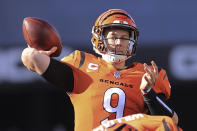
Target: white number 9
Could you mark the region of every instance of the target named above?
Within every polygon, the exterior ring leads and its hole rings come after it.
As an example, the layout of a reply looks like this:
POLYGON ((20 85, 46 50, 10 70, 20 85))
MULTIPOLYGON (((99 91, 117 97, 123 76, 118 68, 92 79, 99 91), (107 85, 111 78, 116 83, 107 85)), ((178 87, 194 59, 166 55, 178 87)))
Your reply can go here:
MULTIPOLYGON (((126 96, 124 92, 121 88, 113 87, 114 88, 110 88, 107 90, 106 91, 104 95, 103 106, 106 111, 110 113, 116 113, 116 117, 115 119, 122 117, 123 117, 123 113, 124 109, 126 96), (117 105, 116 107, 112 107, 110 103, 111 103, 111 98, 113 94, 117 94, 119 99, 118 100, 117 105)), ((101 122, 101 123, 109 119, 107 117, 106 119, 101 122)))

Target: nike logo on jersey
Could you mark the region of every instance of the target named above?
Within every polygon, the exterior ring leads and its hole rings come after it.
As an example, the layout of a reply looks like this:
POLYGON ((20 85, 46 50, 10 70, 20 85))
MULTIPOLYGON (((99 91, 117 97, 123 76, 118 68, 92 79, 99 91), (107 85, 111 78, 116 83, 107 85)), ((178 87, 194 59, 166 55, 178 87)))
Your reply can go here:
POLYGON ((108 80, 100 79, 100 83, 105 83, 113 85, 114 85, 118 86, 116 85, 121 86, 128 87, 132 88, 134 87, 130 84, 120 82, 116 81, 108 80))

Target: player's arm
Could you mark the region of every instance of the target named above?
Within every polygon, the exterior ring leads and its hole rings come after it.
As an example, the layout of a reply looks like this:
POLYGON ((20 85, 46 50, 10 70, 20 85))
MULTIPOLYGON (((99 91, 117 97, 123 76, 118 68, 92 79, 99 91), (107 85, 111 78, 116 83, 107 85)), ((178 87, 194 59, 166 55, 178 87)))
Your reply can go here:
POLYGON ((25 66, 30 70, 34 72, 36 72, 43 77, 48 81, 57 87, 60 87, 65 89, 65 91, 72 91, 74 80, 72 69, 68 66, 66 64, 62 63, 61 62, 49 57, 51 54, 55 52, 57 48, 55 47, 48 51, 39 51, 33 48, 25 48, 22 53, 21 58, 22 61, 25 66))
POLYGON ((178 123, 178 117, 176 113, 172 108, 167 105, 164 99, 163 95, 157 94, 156 93, 153 88, 151 88, 147 91, 143 90, 142 93, 143 91, 144 100, 147 105, 149 110, 152 116, 153 115, 164 115, 172 117, 172 118, 177 125, 178 123))
POLYGON ((177 123, 178 123, 178 117, 176 113, 164 102, 164 99, 161 99, 155 92, 152 88, 152 86, 154 86, 158 78, 158 68, 154 61, 151 62, 152 66, 153 67, 150 67, 146 64, 144 64, 144 69, 146 72, 142 78, 142 79, 141 83, 140 88, 144 95, 144 99, 148 107, 151 114, 154 115, 166 115, 172 117, 173 120, 177 123))

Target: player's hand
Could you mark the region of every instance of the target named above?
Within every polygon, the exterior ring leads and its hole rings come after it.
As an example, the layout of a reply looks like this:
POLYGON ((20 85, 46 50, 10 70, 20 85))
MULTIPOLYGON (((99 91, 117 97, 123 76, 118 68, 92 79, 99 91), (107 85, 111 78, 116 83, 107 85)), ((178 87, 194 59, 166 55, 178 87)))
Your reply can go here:
POLYGON ((21 55, 21 59, 23 63, 27 68, 28 69, 34 72, 36 72, 41 75, 41 73, 42 75, 44 71, 45 72, 50 62, 50 55, 56 51, 57 47, 53 47, 48 51, 44 51, 35 49, 35 48, 28 47, 24 49, 21 55))
POLYGON ((151 64, 153 65, 149 66, 145 63, 144 64, 144 69, 146 73, 143 75, 140 87, 141 90, 146 90, 150 88, 154 85, 155 85, 156 81, 158 78, 158 68, 154 61, 151 61, 151 64))

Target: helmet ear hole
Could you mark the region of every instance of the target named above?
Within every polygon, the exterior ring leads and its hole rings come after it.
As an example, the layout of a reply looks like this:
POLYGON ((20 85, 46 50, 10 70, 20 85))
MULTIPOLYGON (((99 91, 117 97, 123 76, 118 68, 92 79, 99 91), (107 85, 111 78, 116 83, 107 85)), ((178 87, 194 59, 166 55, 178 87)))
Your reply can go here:
POLYGON ((99 34, 102 32, 98 29, 97 32, 99 34))
POLYGON ((99 43, 97 48, 101 51, 105 50, 104 49, 104 44, 101 42, 99 43))

